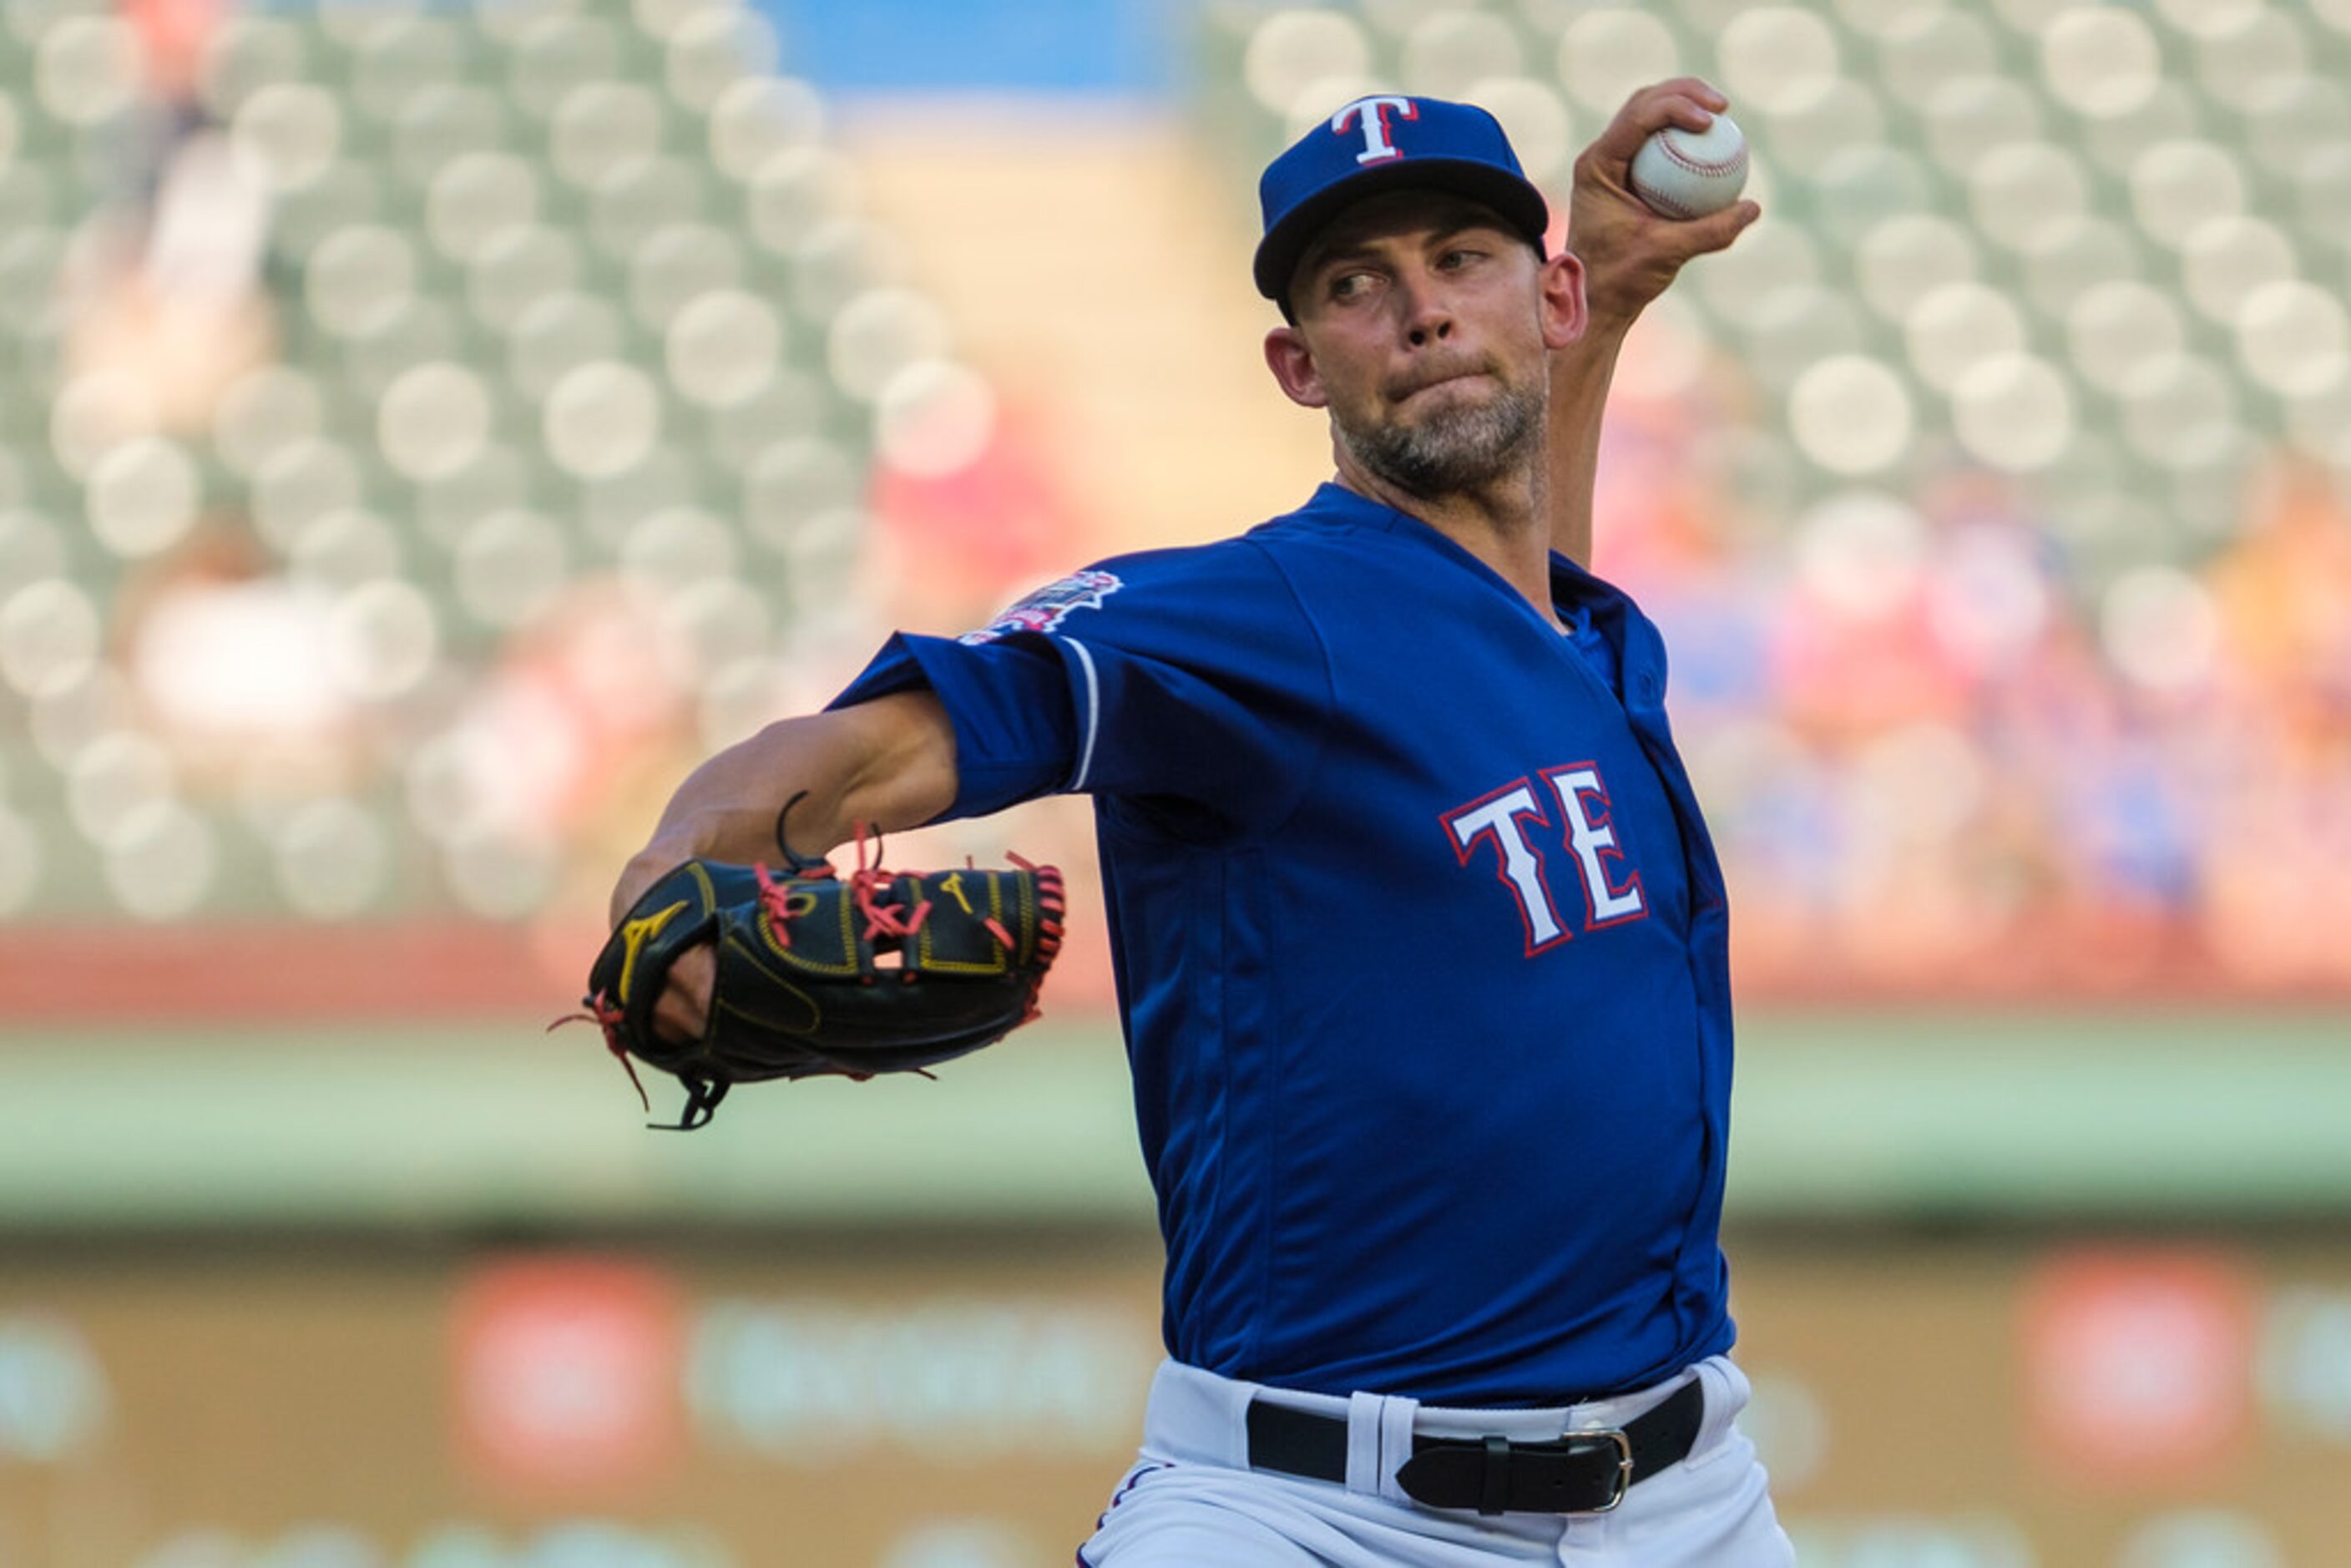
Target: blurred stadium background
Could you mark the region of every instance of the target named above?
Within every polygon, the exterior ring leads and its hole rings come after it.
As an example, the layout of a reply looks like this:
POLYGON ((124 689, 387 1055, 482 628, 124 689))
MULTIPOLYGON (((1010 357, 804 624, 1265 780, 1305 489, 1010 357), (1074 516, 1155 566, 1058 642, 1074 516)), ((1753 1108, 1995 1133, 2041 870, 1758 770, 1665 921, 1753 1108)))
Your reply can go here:
MULTIPOLYGON (((2344 0, 1845 0, 1807 5, 1383 0, 1291 8, 1182 0, 0 0, 0 1563, 79 1568, 479 1568, 768 1564, 984 1568, 1067 1562, 1128 1454, 1156 1340, 1155 1254, 1094 923, 1055 979, 1048 1023, 929 1083, 752 1094, 695 1138, 653 1137, 590 1031, 538 1032, 572 998, 612 874, 698 756, 832 692, 893 623, 952 631, 1087 558, 1228 532, 1290 505, 1325 469, 1322 433, 1266 384, 1247 267, 1256 167, 1309 120, 1375 86, 1488 102, 1550 189, 1634 84, 1687 70, 1722 85, 1755 146, 1765 222, 1650 312, 1617 379, 1601 478, 1599 561, 1664 622, 1677 657, 1676 716, 1732 873, 1743 1018, 1730 1242, 1759 1437, 1806 1563, 1834 1568, 2283 1568, 2351 1555, 2351 4, 2344 0)), ((1084 810, 1059 801, 898 848, 1092 859, 1084 810)))

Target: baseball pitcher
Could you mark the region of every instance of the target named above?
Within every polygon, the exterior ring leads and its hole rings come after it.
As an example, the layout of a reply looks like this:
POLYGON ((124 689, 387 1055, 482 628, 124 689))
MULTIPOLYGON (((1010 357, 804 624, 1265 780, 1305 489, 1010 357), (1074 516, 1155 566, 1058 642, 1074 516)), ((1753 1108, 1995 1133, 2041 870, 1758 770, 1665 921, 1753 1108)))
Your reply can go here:
POLYGON ((930 877, 832 879, 803 859, 880 829, 985 813, 1055 791, 1092 796, 1140 1138, 1165 1241, 1165 1338, 1137 1459, 1076 1558, 1084 1568, 1552 1563, 1642 1568, 1758 1568, 1793 1560, 1738 1415, 1744 1402, 1719 1243, 1731 1070, 1726 889, 1667 716, 1667 653, 1642 610, 1588 568, 1593 471, 1609 375, 1627 327, 1689 257, 1730 245, 1755 205, 1672 222, 1642 208, 1626 180, 1644 139, 1669 124, 1702 131, 1724 100, 1687 78, 1639 92, 1578 163, 1569 251, 1547 246, 1550 214, 1493 117, 1475 107, 1396 94, 1337 106, 1265 171, 1255 284, 1282 315, 1263 342, 1267 367, 1290 402, 1328 419, 1336 474, 1294 510, 1220 542, 1099 561, 960 636, 899 633, 823 714, 781 722, 699 768, 620 881, 596 1006, 620 1048, 686 1071, 705 1111, 733 1070, 713 1041, 781 1030, 801 1053, 768 1075, 862 1071, 887 1020, 829 1037, 820 969, 905 994, 910 1018, 955 981, 923 969, 923 931, 983 975, 1000 1015, 945 1029, 952 1054, 1019 1022, 1060 928, 1059 884, 1040 868, 992 873, 996 931, 930 877), (800 889, 738 871, 678 882, 679 867, 775 860, 779 816, 800 889))

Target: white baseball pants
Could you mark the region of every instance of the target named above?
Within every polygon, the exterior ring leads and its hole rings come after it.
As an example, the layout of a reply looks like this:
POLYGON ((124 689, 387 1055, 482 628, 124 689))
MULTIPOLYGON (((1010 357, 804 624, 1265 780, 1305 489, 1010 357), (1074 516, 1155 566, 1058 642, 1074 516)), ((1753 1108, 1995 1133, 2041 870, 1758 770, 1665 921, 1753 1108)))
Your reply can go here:
POLYGON ((1271 1400, 1347 1420, 1348 1481, 1326 1482, 1249 1469, 1246 1411, 1259 1388, 1171 1361, 1162 1363, 1150 1391, 1140 1462, 1122 1479, 1094 1536, 1078 1552, 1078 1568, 1492 1568, 1497 1563, 1561 1564, 1562 1568, 1792 1568, 1794 1551, 1775 1520, 1765 1472, 1734 1419, 1750 1395, 1746 1376, 1727 1357, 1712 1357, 1655 1386, 1611 1399, 1546 1410, 1480 1411, 1423 1406, 1411 1399, 1362 1395, 1351 1398, 1265 1390, 1271 1400), (1408 1499, 1393 1478, 1416 1434, 1466 1438, 1492 1434, 1527 1442, 1554 1438, 1571 1429, 1621 1427, 1696 1377, 1706 1384, 1705 1421, 1687 1458, 1635 1483, 1611 1512, 1566 1515, 1514 1512, 1493 1516, 1426 1507, 1408 1499))

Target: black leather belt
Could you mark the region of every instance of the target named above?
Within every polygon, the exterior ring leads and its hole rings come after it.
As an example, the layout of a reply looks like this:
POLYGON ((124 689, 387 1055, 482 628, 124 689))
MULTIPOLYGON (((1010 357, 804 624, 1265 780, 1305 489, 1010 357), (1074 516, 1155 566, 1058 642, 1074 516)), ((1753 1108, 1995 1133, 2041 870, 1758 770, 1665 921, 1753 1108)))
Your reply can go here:
MULTIPOLYGON (((1396 1470, 1396 1481, 1406 1495, 1429 1507, 1475 1510, 1485 1516, 1517 1511, 1552 1513, 1606 1512, 1621 1503, 1628 1489, 1686 1457, 1704 1422, 1705 1404, 1701 1381, 1694 1378, 1662 1403, 1618 1429, 1580 1431, 1545 1441, 1516 1441, 1491 1435, 1477 1438, 1413 1437, 1413 1456, 1396 1470)), ((1344 1483, 1347 1475, 1348 1424, 1344 1417, 1302 1412, 1259 1398, 1253 1399, 1247 1413, 1249 1466, 1304 1478, 1344 1483)))

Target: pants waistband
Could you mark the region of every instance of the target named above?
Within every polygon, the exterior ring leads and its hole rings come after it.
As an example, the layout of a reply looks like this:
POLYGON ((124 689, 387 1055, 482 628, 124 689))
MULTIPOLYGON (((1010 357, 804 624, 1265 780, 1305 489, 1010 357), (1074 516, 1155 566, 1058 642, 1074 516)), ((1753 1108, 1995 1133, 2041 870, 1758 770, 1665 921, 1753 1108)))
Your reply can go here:
POLYGON ((1706 1359, 1649 1387, 1602 1400, 1537 1409, 1489 1409, 1426 1406, 1407 1397, 1361 1393, 1346 1396, 1305 1393, 1228 1378, 1169 1359, 1162 1363, 1153 1382, 1145 1419, 1145 1451, 1178 1461, 1249 1469, 1249 1409, 1255 1399, 1343 1421, 1349 1433, 1345 1485, 1348 1490, 1407 1503, 1413 1500, 1396 1483, 1395 1471, 1414 1455, 1414 1437, 1474 1438, 1494 1436, 1522 1443, 1548 1442, 1576 1432, 1618 1428, 1652 1409, 1694 1380, 1704 1384, 1706 1415, 1689 1452, 1699 1455, 1722 1438, 1750 1395, 1746 1376, 1726 1356, 1706 1359))

